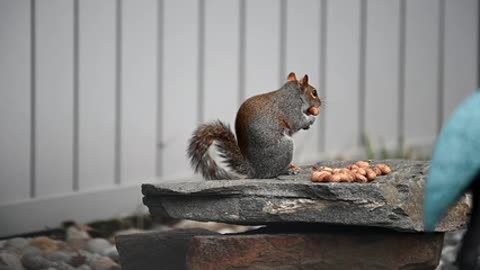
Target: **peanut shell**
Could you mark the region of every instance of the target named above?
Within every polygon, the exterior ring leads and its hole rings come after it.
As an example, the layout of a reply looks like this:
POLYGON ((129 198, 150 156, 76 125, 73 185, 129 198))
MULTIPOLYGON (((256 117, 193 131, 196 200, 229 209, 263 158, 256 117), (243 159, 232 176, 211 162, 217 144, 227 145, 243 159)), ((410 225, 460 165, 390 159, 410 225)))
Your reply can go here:
POLYGON ((373 181, 376 177, 377 176, 375 172, 371 169, 369 168, 367 169, 366 170, 366 177, 369 181, 373 181))
POLYGON ((367 168, 371 165, 367 162, 365 161, 357 161, 355 164, 360 167, 363 168, 367 168))

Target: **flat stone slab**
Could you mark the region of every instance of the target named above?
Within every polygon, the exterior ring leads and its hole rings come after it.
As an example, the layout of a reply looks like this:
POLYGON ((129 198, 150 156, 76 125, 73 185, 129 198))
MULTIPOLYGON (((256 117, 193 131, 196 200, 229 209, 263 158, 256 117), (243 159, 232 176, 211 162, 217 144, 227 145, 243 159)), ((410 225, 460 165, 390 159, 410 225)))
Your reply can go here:
POLYGON ((443 239, 443 233, 409 233, 381 230, 368 232, 351 230, 335 230, 330 232, 274 234, 195 236, 191 240, 186 259, 187 269, 194 270, 208 269, 213 270, 264 269, 277 269, 288 270, 307 269, 311 270, 320 269, 336 270, 351 269, 383 269, 387 270, 412 269, 435 270, 438 264, 441 254, 443 239))
MULTIPOLYGON (((291 176, 286 175, 273 179, 219 180, 188 182, 172 182, 153 185, 147 184, 142 185, 143 200, 153 216, 157 216, 204 221, 214 221, 227 223, 255 225, 285 223, 316 223, 380 227, 409 232, 424 232, 423 219, 423 195, 426 175, 428 171, 429 161, 386 160, 371 163, 386 163, 394 170, 391 174, 378 177, 371 183, 314 183, 310 181, 311 168, 305 167, 300 174, 291 176)), ((471 206, 465 196, 449 212, 436 229, 437 232, 452 231, 464 227, 471 206)), ((319 162, 317 166, 343 167, 353 162, 319 162)))
POLYGON ((213 235, 217 233, 202 229, 188 229, 186 230, 176 230, 164 232, 154 232, 126 235, 121 235, 116 237, 116 246, 119 252, 122 270, 146 270, 173 269, 182 270, 187 269, 185 258, 192 238, 195 236, 206 235, 213 235))

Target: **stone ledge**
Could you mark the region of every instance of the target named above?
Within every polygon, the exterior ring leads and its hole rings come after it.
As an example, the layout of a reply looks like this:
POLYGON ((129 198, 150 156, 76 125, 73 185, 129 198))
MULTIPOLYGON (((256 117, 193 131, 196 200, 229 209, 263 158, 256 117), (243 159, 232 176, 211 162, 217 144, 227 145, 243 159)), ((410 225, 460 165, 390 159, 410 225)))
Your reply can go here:
POLYGON ((127 235, 123 235, 116 237, 116 246, 119 252, 121 264, 123 270, 146 270, 169 269, 177 269, 179 270, 186 269, 185 258, 192 237, 200 235, 213 235, 217 233, 202 229, 189 229, 185 230, 176 230, 164 232, 153 232, 127 235))
POLYGON ((238 269, 325 269, 333 270, 348 269, 435 269, 438 264, 441 252, 443 239, 443 233, 405 233, 381 230, 376 232, 358 233, 345 231, 304 234, 273 234, 198 236, 193 237, 186 258, 187 268, 192 270, 201 269, 219 270, 238 269))
MULTIPOLYGON (((310 178, 311 168, 304 168, 300 174, 293 176, 281 176, 275 179, 218 180, 210 181, 174 183, 164 183, 156 185, 142 184, 143 202, 149 208, 152 215, 183 219, 254 225, 303 222, 308 223, 321 223, 341 225, 371 226, 411 232, 423 232, 423 194, 426 174, 430 163, 420 161, 388 160, 376 162, 388 164, 394 170, 391 174, 379 177, 375 181, 368 183, 311 183, 310 178)), ((452 208, 436 230, 440 232, 457 230, 466 224, 470 204, 463 198, 452 208)), ((323 162, 316 164, 342 168, 350 162, 323 162)))

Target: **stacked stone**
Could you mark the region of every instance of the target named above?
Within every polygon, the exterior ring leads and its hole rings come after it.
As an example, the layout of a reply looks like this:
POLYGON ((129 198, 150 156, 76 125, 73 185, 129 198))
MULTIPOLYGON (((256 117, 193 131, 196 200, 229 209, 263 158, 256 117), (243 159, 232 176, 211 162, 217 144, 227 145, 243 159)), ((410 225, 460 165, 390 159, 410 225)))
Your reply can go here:
MULTIPOLYGON (((374 182, 360 183, 311 183, 311 167, 306 167, 298 175, 284 175, 274 179, 253 179, 151 184, 143 184, 144 203, 153 216, 248 225, 266 225, 265 230, 236 235, 191 235, 185 254, 185 260, 177 263, 187 269, 247 269, 252 266, 261 269, 333 269, 454 269, 453 263, 458 243, 443 248, 444 234, 464 228, 468 218, 470 203, 465 196, 449 211, 433 233, 425 231, 423 223, 423 197, 426 177, 429 167, 429 162, 401 160, 377 161, 390 165, 392 170, 390 174, 378 176, 374 182)), ((123 261, 129 261, 134 265, 135 260, 142 260, 143 264, 147 264, 148 258, 132 258, 128 245, 124 245, 120 253, 123 261)), ((348 166, 351 162, 321 162, 314 166, 337 168, 348 166)), ((164 254, 163 250, 155 250, 153 246, 149 254, 164 254)), ((155 237, 178 240, 173 234, 155 237)), ((144 242, 148 240, 139 237, 134 241, 144 242)), ((134 266, 124 270, 134 270, 134 266)))

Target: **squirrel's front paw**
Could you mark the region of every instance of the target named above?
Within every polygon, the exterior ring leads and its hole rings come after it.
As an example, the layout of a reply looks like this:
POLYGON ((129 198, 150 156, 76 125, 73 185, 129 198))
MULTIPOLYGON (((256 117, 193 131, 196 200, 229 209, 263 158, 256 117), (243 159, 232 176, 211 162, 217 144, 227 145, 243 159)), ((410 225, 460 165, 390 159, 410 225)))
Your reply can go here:
POLYGON ((290 175, 294 175, 298 174, 301 170, 301 168, 295 165, 291 164, 290 164, 288 168, 288 174, 290 175))
POLYGON ((302 127, 305 130, 309 129, 312 124, 313 126, 313 122, 314 123, 316 118, 314 116, 310 115, 311 116, 306 116, 307 120, 306 118, 306 125, 302 127))

